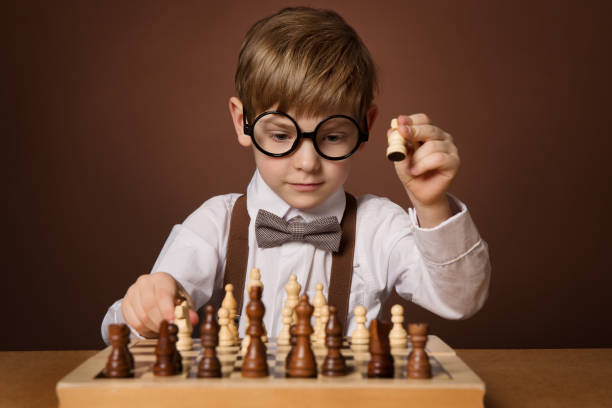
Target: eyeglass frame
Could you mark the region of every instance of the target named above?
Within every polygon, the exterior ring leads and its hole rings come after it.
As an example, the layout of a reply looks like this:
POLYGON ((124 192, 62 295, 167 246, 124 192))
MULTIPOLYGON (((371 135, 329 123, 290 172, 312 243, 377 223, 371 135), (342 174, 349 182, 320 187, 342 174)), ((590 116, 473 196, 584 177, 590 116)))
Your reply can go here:
POLYGON ((247 124, 246 119, 246 111, 243 107, 243 133, 250 136, 255 147, 262 153, 271 157, 282 157, 287 156, 294 152, 300 144, 301 139, 305 138, 312 140, 314 148, 320 156, 328 160, 336 161, 345 159, 351 156, 358 148, 362 142, 368 141, 369 133, 367 123, 367 117, 364 115, 365 131, 364 133, 355 119, 349 116, 340 114, 330 116, 320 121, 312 132, 303 132, 297 123, 297 121, 288 114, 281 111, 267 111, 260 114, 255 118, 252 125, 247 124), (283 153, 271 153, 264 150, 257 142, 254 136, 254 127, 261 118, 271 114, 279 114, 288 118, 294 125, 297 131, 297 138, 289 150, 283 153), (352 151, 341 157, 331 157, 324 154, 320 150, 315 137, 320 127, 326 122, 335 118, 344 118, 349 120, 355 125, 359 132, 359 137, 356 145, 352 151))

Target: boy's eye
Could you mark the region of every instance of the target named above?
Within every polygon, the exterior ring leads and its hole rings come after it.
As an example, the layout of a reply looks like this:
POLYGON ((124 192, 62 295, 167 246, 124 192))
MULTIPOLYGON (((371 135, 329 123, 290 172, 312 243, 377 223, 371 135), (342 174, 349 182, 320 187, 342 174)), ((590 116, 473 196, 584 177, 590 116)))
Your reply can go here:
POLYGON ((269 136, 270 138, 276 141, 281 142, 289 140, 292 137, 288 134, 286 133, 274 132, 273 132, 269 134, 269 136))
POLYGON ((323 139, 323 142, 329 142, 333 143, 342 141, 342 140, 344 137, 344 135, 340 134, 327 134, 329 135, 325 135, 323 139))

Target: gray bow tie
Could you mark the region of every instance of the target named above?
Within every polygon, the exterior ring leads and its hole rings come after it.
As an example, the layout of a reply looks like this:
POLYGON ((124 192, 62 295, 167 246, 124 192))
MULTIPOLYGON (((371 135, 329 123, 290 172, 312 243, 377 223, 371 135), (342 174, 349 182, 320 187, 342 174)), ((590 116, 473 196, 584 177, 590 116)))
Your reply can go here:
POLYGON ((282 245, 283 243, 291 241, 302 241, 310 243, 319 248, 332 252, 337 252, 340 246, 342 231, 341 227, 335 216, 330 216, 317 218, 310 222, 286 221, 279 217, 265 210, 259 210, 255 222, 255 227, 257 243, 260 248, 268 248, 282 245))

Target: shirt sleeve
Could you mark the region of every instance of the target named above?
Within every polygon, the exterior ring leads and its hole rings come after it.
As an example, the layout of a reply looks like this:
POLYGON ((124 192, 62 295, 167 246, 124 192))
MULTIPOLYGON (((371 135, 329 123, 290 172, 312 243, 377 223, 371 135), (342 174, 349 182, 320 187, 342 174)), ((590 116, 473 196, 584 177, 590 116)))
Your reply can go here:
MULTIPOLYGON (((150 273, 165 272, 173 276, 183 287, 193 300, 197 310, 211 298, 214 288, 222 286, 227 241, 232 208, 239 194, 230 194, 211 198, 193 213, 182 224, 174 225, 150 273)), ((115 323, 125 323, 121 310, 121 299, 112 305, 108 310, 102 324, 102 335, 108 345, 108 325, 115 323)), ((132 333, 139 337, 133 329, 132 333)))
POLYGON ((406 229, 404 232, 399 232, 393 242, 389 260, 389 277, 399 295, 445 318, 454 319, 466 318, 477 312, 482 306, 487 298, 491 268, 487 243, 481 238, 465 204, 450 195, 449 199, 454 201, 451 206, 457 208, 458 212, 434 228, 421 228, 418 224, 416 213, 411 207, 408 212, 408 226, 405 219, 396 223, 406 229))

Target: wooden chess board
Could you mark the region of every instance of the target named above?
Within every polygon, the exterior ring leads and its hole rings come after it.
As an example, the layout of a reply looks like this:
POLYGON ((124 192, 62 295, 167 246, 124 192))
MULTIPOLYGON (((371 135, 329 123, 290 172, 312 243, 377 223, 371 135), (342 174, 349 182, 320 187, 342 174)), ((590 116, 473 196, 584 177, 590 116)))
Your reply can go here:
MULTIPOLYGON (((63 378, 56 386, 61 408, 84 407, 165 407, 169 406, 192 407, 317 407, 358 406, 403 407, 411 406, 426 407, 482 407, 485 387, 481 379, 455 354, 454 350, 436 336, 429 335, 427 349, 432 369, 432 378, 424 380, 406 379, 406 368, 410 349, 394 352, 395 376, 391 379, 367 379, 367 365, 370 353, 353 353, 346 342, 341 351, 346 358, 349 374, 343 377, 327 377, 320 375, 312 379, 286 378, 285 373, 285 357, 289 348, 279 347, 273 342, 267 344, 269 377, 255 379, 243 378, 240 371, 242 359, 237 346, 231 350, 217 353, 222 365, 223 378, 203 379, 195 377, 201 349, 198 341, 194 339, 194 350, 182 352, 184 369, 182 374, 170 377, 153 377, 152 367, 155 361, 155 340, 139 340, 130 345, 135 362, 134 377, 119 379, 105 379, 102 373, 111 348, 104 349, 82 364, 63 378)), ((315 348, 314 353, 320 365, 327 351, 324 347, 315 348)))

